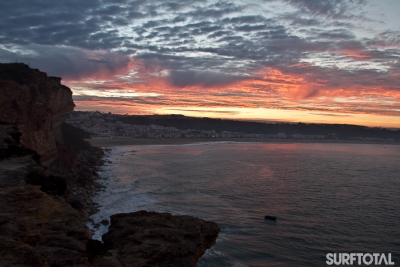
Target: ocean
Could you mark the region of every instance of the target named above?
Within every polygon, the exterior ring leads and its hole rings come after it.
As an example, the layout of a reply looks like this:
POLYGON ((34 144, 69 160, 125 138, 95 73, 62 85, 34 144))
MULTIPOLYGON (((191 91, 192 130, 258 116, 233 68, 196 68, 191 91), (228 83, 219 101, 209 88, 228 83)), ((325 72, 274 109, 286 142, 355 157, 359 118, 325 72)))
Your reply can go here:
MULTIPOLYGON (((102 183, 108 187, 92 199, 101 205, 100 211, 91 217, 96 223, 116 213, 144 210, 190 215, 216 222, 221 229, 217 242, 199 261, 199 267, 214 266, 326 266, 327 253, 390 253, 396 265, 400 263, 400 146, 379 144, 257 143, 220 142, 216 143, 198 143, 186 145, 128 146, 114 147, 106 156, 107 163, 100 172, 102 183), (265 214, 277 216, 277 222, 263 219, 265 214)), ((102 226, 95 231, 94 238, 99 239, 108 227, 102 226)))

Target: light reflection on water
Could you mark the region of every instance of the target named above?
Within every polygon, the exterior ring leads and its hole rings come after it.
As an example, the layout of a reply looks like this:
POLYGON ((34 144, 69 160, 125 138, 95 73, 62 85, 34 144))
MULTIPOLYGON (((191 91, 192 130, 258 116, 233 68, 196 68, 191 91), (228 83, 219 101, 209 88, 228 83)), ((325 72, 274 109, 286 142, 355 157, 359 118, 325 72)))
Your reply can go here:
MULTIPOLYGON (((192 215, 217 222, 222 230, 216 244, 199 260, 199 266, 325 266, 325 255, 329 252, 375 252, 394 253, 394 262, 399 261, 400 235, 398 230, 400 223, 400 164, 400 146, 390 145, 328 144, 223 144, 202 144, 171 146, 138 146, 114 148, 108 159, 114 162, 104 167, 103 176, 107 179, 108 189, 94 199, 104 207, 92 218, 97 222, 115 213, 136 211, 142 209, 192 215), (278 215, 278 222, 262 220, 265 213, 278 215)), ((102 228, 95 237, 99 238, 106 229, 102 228)))

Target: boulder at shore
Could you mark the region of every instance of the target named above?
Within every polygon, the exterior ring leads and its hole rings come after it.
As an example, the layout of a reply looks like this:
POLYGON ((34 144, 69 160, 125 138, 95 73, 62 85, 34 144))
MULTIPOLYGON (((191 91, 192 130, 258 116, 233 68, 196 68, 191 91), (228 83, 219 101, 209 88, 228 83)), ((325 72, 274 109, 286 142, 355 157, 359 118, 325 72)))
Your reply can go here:
MULTIPOLYGON (((216 223, 210 221, 206 221, 190 216, 174 216, 168 213, 161 213, 142 211, 137 212, 118 214, 111 216, 111 224, 108 231, 102 238, 105 246, 109 248, 110 256, 108 256, 110 262, 118 263, 123 266, 144 266, 148 267, 153 266, 160 266, 193 267, 197 266, 197 260, 203 255, 206 250, 215 244, 218 234, 220 230, 216 223), (114 254, 112 250, 116 250, 114 254)), ((104 264, 108 264, 106 257, 99 259, 104 264)), ((98 266, 107 266, 99 264, 98 266)))

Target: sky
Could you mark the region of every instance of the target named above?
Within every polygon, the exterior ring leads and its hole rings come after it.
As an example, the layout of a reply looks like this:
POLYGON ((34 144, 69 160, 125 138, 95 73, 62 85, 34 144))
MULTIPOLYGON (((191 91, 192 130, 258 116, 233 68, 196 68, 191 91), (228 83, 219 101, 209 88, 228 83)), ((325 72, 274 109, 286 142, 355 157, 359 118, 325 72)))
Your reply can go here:
POLYGON ((198 0, 56 0, 14 0, 0 2, 0 62, 23 62, 52 76, 62 77, 62 83, 72 89, 76 110, 86 111, 93 110, 123 114, 181 114, 189 116, 255 120, 313 123, 340 123, 395 128, 400 127, 400 0, 244 0, 238 1, 198 0))

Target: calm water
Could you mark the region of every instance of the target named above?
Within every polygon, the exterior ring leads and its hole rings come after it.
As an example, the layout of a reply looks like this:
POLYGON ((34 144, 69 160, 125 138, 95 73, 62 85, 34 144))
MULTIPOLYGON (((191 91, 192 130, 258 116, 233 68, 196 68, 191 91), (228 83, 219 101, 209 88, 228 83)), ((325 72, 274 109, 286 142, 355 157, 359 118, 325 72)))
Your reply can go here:
MULTIPOLYGON (((108 190, 99 194, 94 200, 103 206, 100 212, 92 217, 97 223, 115 213, 136 211, 142 209, 177 214, 186 214, 217 222, 222 230, 216 243, 199 261, 199 266, 326 266, 326 253, 333 252, 391 253, 396 266, 400 261, 400 146, 392 145, 327 144, 297 144, 223 143, 213 144, 202 143, 198 144, 170 146, 139 146, 115 147, 107 157, 112 163, 106 165, 101 173, 108 190), (266 213, 278 216, 277 222, 267 221, 262 218, 266 213)), ((97 231, 95 237, 100 239, 106 228, 97 231)))

